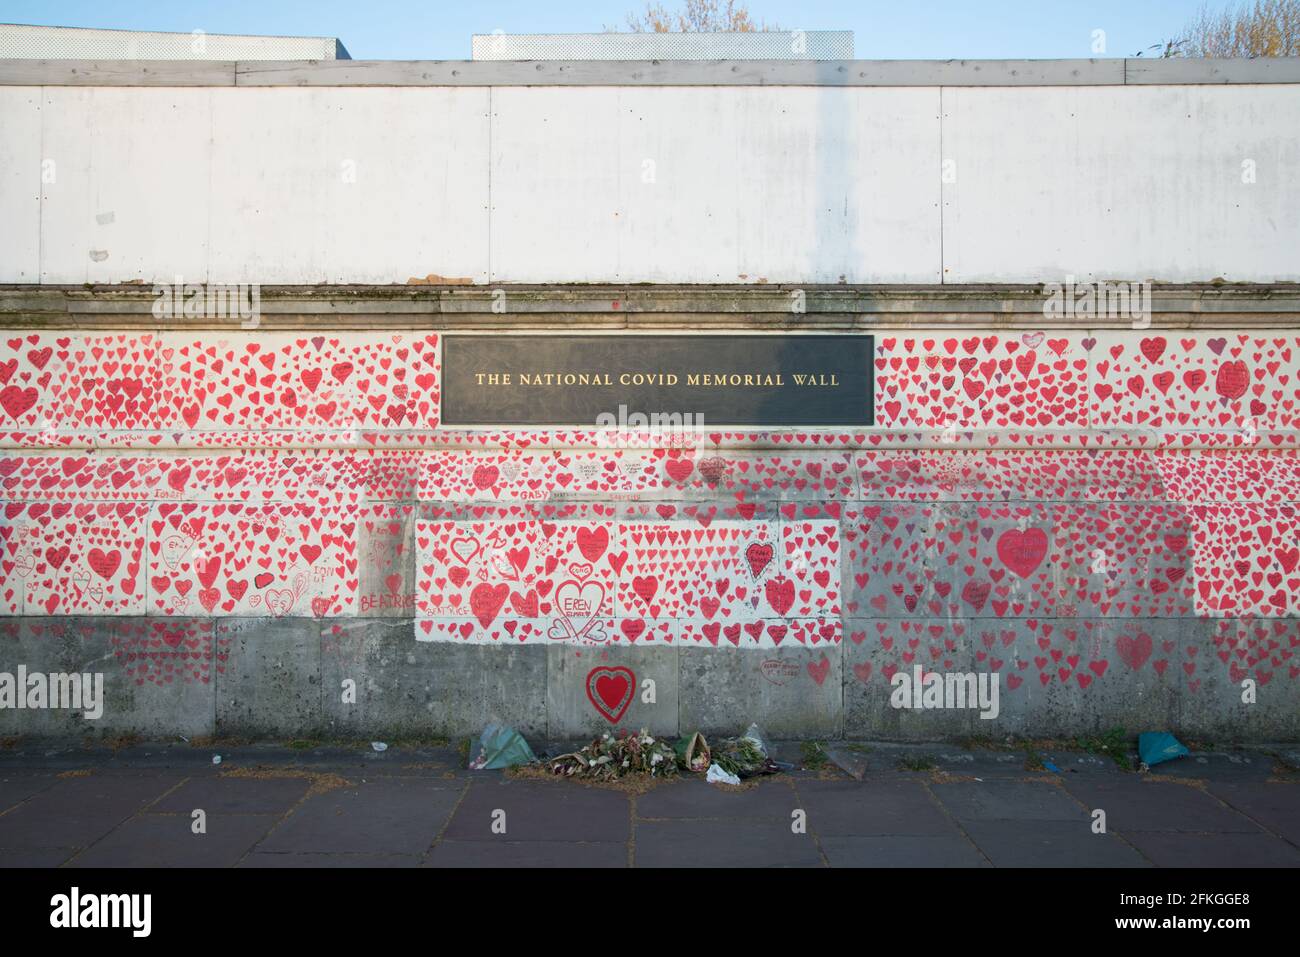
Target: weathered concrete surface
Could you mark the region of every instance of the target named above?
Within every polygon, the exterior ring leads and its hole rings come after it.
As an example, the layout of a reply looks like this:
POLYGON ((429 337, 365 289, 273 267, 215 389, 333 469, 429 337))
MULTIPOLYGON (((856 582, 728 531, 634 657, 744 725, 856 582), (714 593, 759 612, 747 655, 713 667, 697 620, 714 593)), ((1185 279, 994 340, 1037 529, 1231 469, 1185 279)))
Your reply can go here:
POLYGON ((683 732, 699 729, 706 734, 741 734, 751 721, 757 722, 766 734, 779 737, 839 737, 843 726, 842 647, 834 644, 815 647, 787 647, 749 650, 740 655, 723 648, 683 648, 680 653, 681 669, 681 728, 683 732))
POLYGON ((458 736, 477 735, 490 720, 511 725, 532 740, 545 735, 547 727, 547 648, 536 646, 498 647, 417 641, 411 619, 331 620, 323 624, 321 659, 322 708, 330 737, 371 737, 424 738, 434 735, 458 736), (354 700, 345 700, 345 682, 355 683, 354 700))
POLYGON ((75 739, 138 735, 153 738, 189 737, 213 733, 216 685, 211 679, 213 659, 212 643, 193 640, 194 648, 172 638, 177 633, 163 623, 136 619, 87 617, 75 619, 0 619, 0 673, 16 675, 20 665, 29 672, 102 675, 103 687, 102 716, 93 720, 85 718, 85 710, 0 708, 0 736, 75 739))
POLYGON ((308 619, 279 618, 275 619, 229 619, 218 621, 217 628, 230 638, 230 659, 216 680, 216 733, 223 736, 276 737, 311 737, 323 727, 321 695, 321 622, 308 619))
POLYGON ((645 728, 654 734, 676 736, 680 728, 679 711, 680 690, 679 657, 685 653, 676 648, 587 648, 554 647, 546 649, 548 668, 546 691, 548 733, 556 739, 588 738, 619 728, 645 728))
POLYGON ((1251 671, 1253 703, 1233 668, 1248 633, 1257 642, 1276 640, 1274 655, 1289 650, 1288 624, 1221 622, 1203 619, 846 619, 842 643, 772 648, 504 646, 419 641, 412 619, 235 619, 171 621, 123 618, 0 619, 0 673, 99 672, 104 680, 104 716, 93 722, 66 710, 0 708, 0 736, 71 739, 132 735, 154 738, 214 735, 257 738, 411 738, 476 735, 491 720, 513 725, 531 739, 576 740, 617 728, 647 728, 660 735, 737 733, 752 720, 775 737, 900 740, 1045 738, 1170 729, 1192 740, 1225 743, 1300 739, 1297 690, 1284 671, 1251 671), (921 709, 891 706, 895 674, 911 676, 919 663, 925 674, 988 674, 998 681, 998 715, 984 720, 979 707, 921 709), (623 713, 617 691, 625 679, 633 692, 623 713), (647 679, 654 682, 654 703, 645 701, 647 679))

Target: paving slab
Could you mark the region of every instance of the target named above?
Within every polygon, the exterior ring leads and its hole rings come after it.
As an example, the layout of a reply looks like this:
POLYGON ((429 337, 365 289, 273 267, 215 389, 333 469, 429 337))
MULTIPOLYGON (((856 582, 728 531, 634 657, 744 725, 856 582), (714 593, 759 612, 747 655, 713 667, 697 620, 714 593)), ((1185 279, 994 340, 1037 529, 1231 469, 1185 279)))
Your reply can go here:
POLYGON ((0 849, 0 868, 42 868, 57 867, 77 853, 77 848, 64 847, 62 848, 42 848, 0 849))
POLYGON ((636 822, 634 866, 641 867, 820 867, 825 865, 811 834, 793 834, 789 823, 770 823, 759 821, 683 821, 636 822))
POLYGON ((1050 780, 1038 782, 1005 781, 944 783, 933 785, 931 789, 942 805, 958 820, 1038 820, 1073 821, 1086 819, 1088 813, 1071 794, 1050 780))
POLYGON ((1249 819, 1198 788, 1187 784, 1134 778, 1117 781, 1092 781, 1085 779, 1067 781, 1064 786, 1090 809, 1106 810, 1108 830, 1124 833, 1140 831, 1223 832, 1256 832, 1260 828, 1249 819))
POLYGON ((446 840, 469 841, 495 841, 504 837, 512 841, 556 841, 627 842, 630 831, 630 802, 627 793, 610 789, 579 785, 565 781, 524 781, 499 778, 473 781, 442 837, 446 840), (493 833, 493 822, 500 819, 499 811, 504 812, 505 834, 493 833))
POLYGON ((463 788, 441 787, 429 782, 389 777, 373 779, 362 784, 311 796, 286 817, 259 846, 256 850, 300 853, 424 853, 442 829, 463 792, 463 788))
POLYGON ((966 837, 958 835, 925 835, 823 836, 819 833, 821 847, 831 867, 852 867, 909 868, 913 867, 964 868, 992 867, 990 863, 966 837))
POLYGON ((9 773, 0 778, 0 812, 6 811, 55 784, 59 779, 56 775, 20 774, 9 773))
POLYGON ((1026 768, 1027 756, 1024 751, 975 750, 967 751, 956 749, 930 749, 927 753, 938 769, 965 776, 990 778, 1023 777, 1033 772, 1026 768))
POLYGON ((1159 867, 1210 868, 1300 867, 1300 850, 1278 838, 1265 833, 1227 833, 1197 834, 1166 832, 1139 832, 1124 835, 1146 857, 1159 867))
POLYGON ((627 843, 599 842, 515 841, 476 841, 440 841, 433 850, 424 866, 465 868, 528 867, 627 868, 629 859, 627 843))
POLYGON ((412 854, 320 853, 269 853, 255 852, 243 858, 237 868, 413 868, 419 866, 420 858, 412 854))
POLYGON ((308 791, 311 782, 305 778, 291 777, 209 777, 188 780, 149 808, 150 813, 190 813, 195 809, 201 809, 210 814, 283 814, 300 801, 308 791))
POLYGON ((40 792, 38 799, 30 800, 0 816, 0 848, 86 847, 180 783, 180 777, 151 775, 143 777, 91 774, 83 777, 64 778, 40 792))
POLYGON ((1194 754, 1159 764, 1153 769, 1153 773, 1171 777, 1195 779, 1212 779, 1218 781, 1264 781, 1273 774, 1277 761, 1271 754, 1253 753, 1222 753, 1194 754))
POLYGON ((1025 821, 983 820, 963 822, 963 828, 977 847, 997 867, 1147 867, 1152 866, 1139 853, 1112 834, 1093 834, 1087 821, 1073 822, 1049 820, 1025 821))
POLYGON ((1294 844, 1300 847, 1300 782, 1240 783, 1216 783, 1206 786, 1209 792, 1233 808, 1257 822, 1267 830, 1279 835, 1294 844))
POLYGON ((130 819, 75 857, 67 866, 78 867, 233 867, 274 825, 278 818, 271 815, 206 815, 206 833, 196 834, 192 832, 192 818, 187 814, 141 814, 130 819))
POLYGON ((710 784, 696 777, 662 785, 636 798, 636 816, 640 819, 723 819, 740 820, 763 819, 788 821, 793 809, 799 806, 795 793, 788 780, 759 780, 749 786, 735 787, 710 784))
POLYGON ((919 835, 957 837, 959 833, 953 823, 927 791, 925 782, 892 778, 887 780, 869 779, 863 783, 828 781, 801 782, 798 787, 799 805, 808 813, 808 827, 819 836, 850 836, 919 835))

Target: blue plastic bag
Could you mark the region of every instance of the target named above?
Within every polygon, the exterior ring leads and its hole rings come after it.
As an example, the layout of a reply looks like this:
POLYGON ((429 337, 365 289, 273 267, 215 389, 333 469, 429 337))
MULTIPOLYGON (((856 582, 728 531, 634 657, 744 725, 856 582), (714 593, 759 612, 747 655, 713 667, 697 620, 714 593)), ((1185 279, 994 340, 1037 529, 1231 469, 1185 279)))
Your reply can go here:
POLYGON ((1138 748, 1141 761, 1149 767, 1165 761, 1188 755, 1190 750, 1180 743, 1172 734, 1165 732, 1148 732, 1139 735, 1138 748))
POLYGON ((537 760, 525 739, 513 728, 492 722, 484 731, 479 742, 479 753, 469 764, 470 769, 479 770, 495 770, 523 764, 530 764, 537 760))

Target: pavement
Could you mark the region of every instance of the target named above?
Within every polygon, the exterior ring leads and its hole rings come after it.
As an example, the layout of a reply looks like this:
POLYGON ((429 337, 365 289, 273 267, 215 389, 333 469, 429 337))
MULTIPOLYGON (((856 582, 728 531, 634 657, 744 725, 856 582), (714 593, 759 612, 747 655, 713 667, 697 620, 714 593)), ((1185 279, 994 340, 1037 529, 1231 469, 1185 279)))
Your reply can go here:
MULTIPOLYGON (((27 747, 0 751, 0 865, 8 867, 771 867, 1292 867, 1300 865, 1300 779, 1294 750, 1194 754, 1147 773, 1126 772, 1105 756, 1060 752, 1044 756, 1058 771, 1028 770, 1024 752, 966 751, 954 746, 860 745, 836 749, 851 775, 832 765, 773 775, 734 790, 685 776, 637 793, 561 780, 468 771, 454 748, 393 748, 381 753, 359 749, 246 746, 221 750, 177 745, 140 746, 114 751, 27 747)), ((800 755, 798 743, 778 745, 777 758, 800 755)))

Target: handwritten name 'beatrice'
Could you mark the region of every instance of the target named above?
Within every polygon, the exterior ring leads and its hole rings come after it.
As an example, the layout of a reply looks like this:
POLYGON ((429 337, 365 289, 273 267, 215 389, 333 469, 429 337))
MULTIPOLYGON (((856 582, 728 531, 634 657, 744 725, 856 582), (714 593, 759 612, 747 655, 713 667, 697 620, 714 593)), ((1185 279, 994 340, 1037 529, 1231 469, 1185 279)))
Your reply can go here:
MULTIPOLYGON (((682 378, 673 373, 620 373, 616 379, 611 373, 479 373, 474 375, 479 386, 590 386, 594 387, 631 386, 675 386, 683 382, 682 378)), ((755 387, 767 388, 793 385, 831 388, 840 386, 836 373, 790 373, 788 384, 785 373, 715 373, 691 373, 684 376, 684 384, 689 387, 728 387, 732 388, 755 387)))

